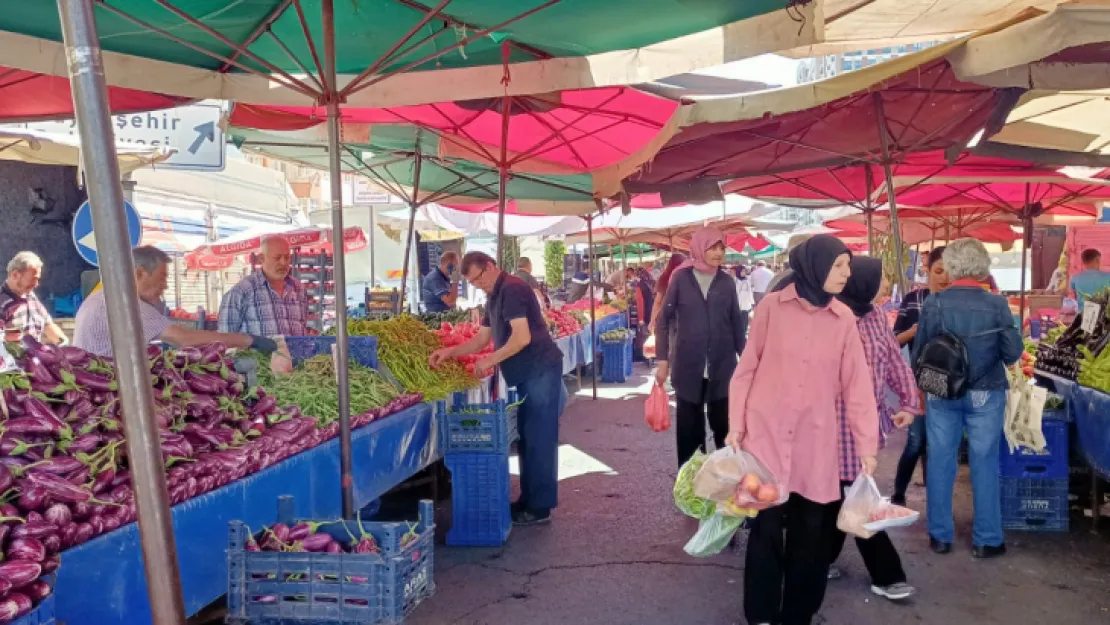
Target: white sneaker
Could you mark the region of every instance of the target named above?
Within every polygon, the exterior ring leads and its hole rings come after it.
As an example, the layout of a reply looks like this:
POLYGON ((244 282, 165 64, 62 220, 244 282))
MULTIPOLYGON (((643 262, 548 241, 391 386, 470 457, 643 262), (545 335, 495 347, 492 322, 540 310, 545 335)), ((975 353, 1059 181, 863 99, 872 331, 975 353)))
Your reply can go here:
POLYGON ((892 601, 900 601, 908 598, 915 594, 916 590, 914 587, 906 583, 896 583, 891 585, 882 587, 874 585, 870 588, 874 594, 884 597, 892 601))

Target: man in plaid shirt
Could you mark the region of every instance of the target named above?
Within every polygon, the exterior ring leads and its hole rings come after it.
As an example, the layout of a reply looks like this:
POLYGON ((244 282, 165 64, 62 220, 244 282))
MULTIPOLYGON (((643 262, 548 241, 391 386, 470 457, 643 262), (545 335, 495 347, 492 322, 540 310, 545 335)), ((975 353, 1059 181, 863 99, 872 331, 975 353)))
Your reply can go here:
POLYGON ((37 255, 28 251, 22 251, 12 258, 7 267, 7 279, 0 289, 0 317, 3 321, 7 340, 17 340, 24 335, 28 335, 37 340, 57 344, 66 342, 66 336, 53 320, 34 292, 40 281, 43 263, 37 255))
POLYGON ((225 295, 221 303, 219 318, 219 331, 227 333, 242 333, 264 336, 302 336, 307 334, 307 299, 302 285, 290 275, 291 253, 289 242, 279 237, 272 237, 264 240, 261 248, 262 269, 243 279, 225 295))

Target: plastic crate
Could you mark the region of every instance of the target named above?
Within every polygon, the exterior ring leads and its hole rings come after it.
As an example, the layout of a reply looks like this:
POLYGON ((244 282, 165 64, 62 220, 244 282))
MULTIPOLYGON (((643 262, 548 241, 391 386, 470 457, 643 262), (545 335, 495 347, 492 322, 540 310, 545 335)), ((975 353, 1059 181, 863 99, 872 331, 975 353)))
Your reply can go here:
POLYGON ((626 377, 630 377, 633 372, 634 352, 633 347, 635 340, 635 334, 633 330, 632 338, 627 343, 626 348, 625 361, 624 359, 626 377))
POLYGON ((1042 421, 1042 431, 1046 440, 1046 448, 1039 453, 1023 446, 1012 453, 1004 446, 1000 453, 1000 473, 1001 477, 1017 478, 1067 479, 1069 471, 1068 423, 1059 421, 1042 421))
POLYGON ((444 455, 463 452, 485 452, 508 455, 510 443, 518 438, 517 419, 516 393, 510 390, 508 401, 503 399, 490 403, 466 403, 466 393, 454 393, 450 410, 444 401, 436 402, 438 410, 441 442, 444 455))
POLYGON ((631 338, 623 341, 601 342, 602 361, 601 378, 604 383, 624 383, 631 373, 631 338))
MULTIPOLYGON (((53 593, 52 593, 29 613, 11 622, 9 625, 55 625, 55 598, 53 593)), ((55 588, 56 578, 54 574, 44 578, 52 588, 55 588)))
MULTIPOLYGON (((321 354, 332 355, 332 347, 336 342, 336 336, 288 336, 284 338, 295 366, 308 359, 321 354)), ((378 341, 376 337, 348 337, 348 356, 360 365, 372 368, 378 368, 378 362, 377 349, 378 341)))
MULTIPOLYGON (((407 523, 363 522, 362 527, 373 536, 381 549, 382 554, 353 554, 250 552, 243 548, 250 531, 244 524, 234 521, 229 524, 227 623, 242 625, 341 625, 402 623, 406 615, 434 593, 434 511, 432 501, 420 501, 420 519, 415 527, 418 537, 403 548, 400 541, 410 531, 407 523)), ((358 537, 358 522, 339 521, 324 525, 319 529, 349 543, 348 529, 358 537)), ((294 524, 292 497, 279 498, 279 522, 294 524)))
POLYGON ((452 476, 452 503, 453 517, 452 526, 447 535, 447 544, 454 546, 476 546, 493 547, 502 546, 507 540, 512 527, 510 511, 510 479, 507 455, 487 453, 458 453, 445 457, 445 463, 452 476))
POLYGON ((1042 532, 1066 532, 1069 527, 1068 479, 1012 478, 1003 476, 1001 480, 1002 504, 1002 520, 1004 529, 1011 530, 1042 532))

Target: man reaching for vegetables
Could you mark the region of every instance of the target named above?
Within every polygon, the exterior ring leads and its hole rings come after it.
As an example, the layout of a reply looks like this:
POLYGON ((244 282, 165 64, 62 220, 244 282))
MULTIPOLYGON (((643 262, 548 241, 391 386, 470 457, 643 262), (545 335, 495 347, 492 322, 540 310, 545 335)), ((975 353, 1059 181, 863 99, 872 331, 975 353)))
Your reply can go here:
MULTIPOLYGON (((194 329, 175 324, 161 312, 162 297, 167 287, 167 275, 170 256, 152 246, 141 246, 132 250, 142 327, 141 331, 144 342, 159 340, 180 347, 222 342, 230 347, 257 349, 266 353, 274 353, 277 349, 276 343, 269 338, 244 334, 231 334, 194 329)), ((77 313, 75 321, 74 345, 99 356, 111 357, 113 352, 107 315, 107 303, 102 290, 91 295, 83 303, 77 313)))
POLYGON ((562 353, 551 336, 535 295, 525 282, 502 271, 491 257, 481 252, 470 252, 462 258, 461 272, 468 281, 489 296, 479 332, 465 344, 436 350, 428 359, 433 369, 448 359, 475 353, 486 347, 492 338, 496 351, 476 361, 474 373, 480 379, 499 365, 507 386, 515 386, 523 402, 518 412, 521 500, 512 506, 512 518, 515 525, 535 525, 549 522, 552 509, 557 506, 558 422, 567 400, 567 394, 562 377, 562 353))

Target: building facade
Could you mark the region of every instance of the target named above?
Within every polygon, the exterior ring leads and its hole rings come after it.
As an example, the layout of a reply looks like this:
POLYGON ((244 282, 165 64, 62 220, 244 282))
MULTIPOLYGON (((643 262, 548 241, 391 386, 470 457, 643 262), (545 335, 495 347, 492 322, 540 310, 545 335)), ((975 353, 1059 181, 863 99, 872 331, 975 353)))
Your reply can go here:
POLYGON ((941 41, 929 41, 881 48, 828 55, 806 59, 799 64, 797 72, 798 83, 808 83, 830 78, 837 75, 871 66, 903 56, 917 52, 941 43, 941 41))

